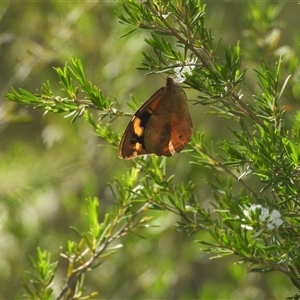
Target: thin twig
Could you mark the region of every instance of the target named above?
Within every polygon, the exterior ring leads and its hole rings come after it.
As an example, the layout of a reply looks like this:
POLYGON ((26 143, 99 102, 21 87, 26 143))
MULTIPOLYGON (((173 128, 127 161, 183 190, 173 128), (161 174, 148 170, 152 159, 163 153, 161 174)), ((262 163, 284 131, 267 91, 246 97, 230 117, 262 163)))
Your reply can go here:
MULTIPOLYGON (((61 292, 57 298, 55 299, 58 300, 62 299, 65 294, 74 286, 82 274, 84 273, 91 268, 94 263, 99 256, 105 251, 109 244, 113 242, 116 239, 128 232, 132 229, 135 228, 138 223, 138 221, 134 222, 135 223, 130 224, 137 216, 145 211, 149 205, 148 203, 145 203, 141 208, 137 210, 119 230, 114 234, 110 237, 105 240, 98 248, 90 259, 81 266, 75 270, 72 274, 67 280, 61 292)), ((115 226, 117 223, 116 221, 115 226)))

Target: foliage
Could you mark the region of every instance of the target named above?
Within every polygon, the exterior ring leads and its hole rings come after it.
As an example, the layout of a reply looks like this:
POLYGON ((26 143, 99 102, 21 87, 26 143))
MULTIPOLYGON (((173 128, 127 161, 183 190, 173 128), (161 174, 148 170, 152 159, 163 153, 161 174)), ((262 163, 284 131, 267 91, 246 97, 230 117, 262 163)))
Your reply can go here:
MULTIPOLYGON (((153 73, 165 73, 185 79, 185 85, 197 91, 198 97, 194 104, 197 109, 201 104, 210 107, 213 118, 220 117, 225 119, 230 129, 227 137, 216 141, 209 148, 205 135, 196 131, 189 147, 185 152, 190 156, 191 163, 199 168, 208 167, 215 176, 207 181, 214 199, 207 208, 196 196, 195 189, 196 182, 191 181, 178 183, 173 175, 166 175, 166 158, 150 157, 136 159, 121 180, 117 178, 110 188, 115 200, 115 211, 105 214, 103 220, 99 221, 99 203, 97 199, 88 199, 86 214, 88 231, 76 228, 80 241, 68 241, 67 249, 61 255, 69 262, 65 276, 66 283, 57 299, 84 299, 95 296, 94 291, 85 297, 84 273, 94 269, 119 249, 120 244, 113 244, 118 240, 140 227, 151 227, 149 211, 169 212, 180 217, 175 229, 187 235, 206 232, 209 237, 196 240, 203 246, 202 250, 209 253, 215 259, 235 254, 239 263, 247 263, 249 271, 262 273, 280 271, 290 278, 299 290, 300 259, 299 254, 299 213, 300 179, 299 114, 291 121, 292 125, 287 122, 285 109, 282 104, 287 88, 292 89, 289 75, 282 77, 289 69, 282 55, 257 61, 256 73, 259 89, 252 99, 242 94, 247 71, 242 66, 242 53, 246 52, 238 42, 233 46, 225 46, 222 41, 214 42, 213 31, 205 25, 205 7, 199 0, 181 1, 162 1, 125 1, 117 13, 120 23, 134 28, 122 36, 133 34, 139 30, 149 30, 151 35, 144 39, 150 49, 142 52, 144 59, 138 69, 153 73)), ((111 119, 129 115, 103 94, 99 88, 88 80, 80 60, 72 57, 63 68, 55 68, 61 87, 61 95, 55 95, 49 82, 45 83, 37 95, 23 89, 12 88, 5 96, 8 100, 53 113, 65 113, 73 122, 83 115, 88 123, 93 127, 100 138, 114 146, 119 143, 119 136, 111 127, 111 119), (93 111, 99 112, 97 120, 93 111), (108 118, 107 124, 101 124, 108 118)), ((53 280, 57 262, 51 262, 49 253, 38 249, 38 259, 32 262, 36 273, 31 275, 35 280, 25 285, 28 298, 51 299, 53 280)), ((250 2, 247 21, 252 39, 258 40, 257 20, 263 21, 264 34, 275 29, 274 21, 282 7, 265 3, 268 9, 265 14, 260 15, 262 3, 250 2)), ((275 42, 260 44, 259 54, 262 55, 276 49, 275 42)))

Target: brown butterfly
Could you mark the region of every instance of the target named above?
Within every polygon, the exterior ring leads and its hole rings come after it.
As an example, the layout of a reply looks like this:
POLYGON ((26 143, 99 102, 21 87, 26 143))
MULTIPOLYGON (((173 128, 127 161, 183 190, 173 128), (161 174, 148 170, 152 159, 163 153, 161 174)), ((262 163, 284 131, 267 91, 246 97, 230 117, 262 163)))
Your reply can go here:
POLYGON ((166 85, 157 91, 139 108, 130 121, 124 133, 119 146, 119 157, 123 159, 130 159, 142 155, 151 154, 155 154, 159 156, 170 156, 181 151, 191 139, 193 131, 193 126, 188 108, 186 95, 182 88, 174 83, 174 79, 168 76, 166 85))

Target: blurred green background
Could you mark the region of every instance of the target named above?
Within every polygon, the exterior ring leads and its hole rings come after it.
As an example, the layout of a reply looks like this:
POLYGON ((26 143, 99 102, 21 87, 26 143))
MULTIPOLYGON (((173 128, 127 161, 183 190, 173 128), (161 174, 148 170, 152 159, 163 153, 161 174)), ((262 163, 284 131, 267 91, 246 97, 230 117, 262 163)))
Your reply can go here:
MULTIPOLYGON (((119 1, 59 1, 19 2, 9 1, 0 3, 0 241, 0 299, 19 299, 24 292, 20 283, 29 280, 24 270, 31 270, 29 256, 35 256, 37 245, 52 252, 53 258, 60 260, 55 289, 59 293, 66 271, 66 262, 58 256, 68 239, 79 239, 69 226, 85 229, 85 198, 89 196, 99 196, 102 214, 112 209, 114 202, 107 183, 121 177, 131 163, 120 160, 117 155, 117 148, 105 143, 96 137, 91 127, 81 118, 73 124, 61 115, 43 115, 44 112, 4 101, 4 93, 9 91, 10 84, 16 88, 21 87, 33 92, 39 90, 43 82, 49 81, 57 95, 60 89, 53 67, 62 67, 71 55, 81 59, 88 79, 101 88, 104 95, 115 101, 128 111, 125 102, 129 100, 131 94, 141 103, 165 83, 161 75, 146 76, 134 68, 140 65, 142 59, 141 50, 148 50, 144 40, 150 33, 142 30, 118 40, 118 37, 131 29, 119 24, 114 11, 122 7, 119 1)), ((86 276, 88 292, 97 291, 100 299, 280 299, 292 295, 295 291, 289 279, 278 273, 264 275, 246 273, 246 265, 235 265, 236 257, 211 261, 208 256, 199 250, 200 246, 195 240, 208 238, 202 233, 192 236, 187 236, 174 230, 177 218, 170 214, 151 212, 158 227, 139 231, 146 239, 131 235, 122 240, 124 247, 94 271, 86 276)), ((217 40, 223 36, 222 43, 234 45, 240 39, 242 47, 249 47, 249 40, 244 29, 244 22, 247 6, 245 2, 207 1, 207 22, 217 40)), ((195 184, 198 199, 205 204, 212 199, 206 179, 215 177, 211 171, 188 164, 189 155, 183 154, 168 159, 167 172, 176 175, 175 182, 192 180, 195 184)), ((230 134, 225 121, 204 113, 209 109, 198 105, 192 109, 192 117, 197 131, 205 132, 208 142, 211 136, 216 141, 230 134)), ((300 7, 296 1, 285 4, 279 16, 281 32, 280 46, 292 44, 299 25, 300 7)), ((243 93, 250 96, 257 88, 252 70, 258 63, 250 59, 243 62, 250 69, 243 93)), ((121 135, 129 118, 120 118, 113 121, 112 126, 121 135)), ((193 100, 198 96, 195 92, 187 91, 188 99, 193 100)))

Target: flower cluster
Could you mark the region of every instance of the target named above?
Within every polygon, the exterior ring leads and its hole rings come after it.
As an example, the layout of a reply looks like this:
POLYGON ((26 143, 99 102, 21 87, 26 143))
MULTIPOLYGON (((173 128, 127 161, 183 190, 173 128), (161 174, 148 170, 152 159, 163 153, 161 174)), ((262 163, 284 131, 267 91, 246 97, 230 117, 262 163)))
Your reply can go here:
POLYGON ((277 228, 283 224, 283 220, 281 219, 281 215, 279 211, 277 210, 273 210, 270 212, 268 208, 266 208, 261 205, 252 205, 248 208, 243 210, 243 213, 245 217, 245 218, 241 220, 248 224, 244 224, 240 225, 244 228, 248 230, 253 230, 253 225, 258 223, 263 224, 270 230, 275 230, 273 229, 277 228))
POLYGON ((191 59, 187 58, 184 63, 180 62, 181 61, 176 61, 176 65, 178 65, 178 67, 175 67, 174 70, 175 73, 174 80, 177 83, 181 83, 185 81, 186 79, 186 78, 185 74, 192 75, 192 70, 195 68, 196 64, 196 59, 191 59))

